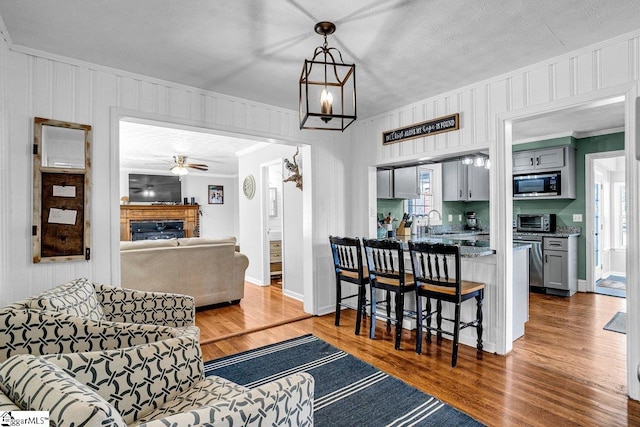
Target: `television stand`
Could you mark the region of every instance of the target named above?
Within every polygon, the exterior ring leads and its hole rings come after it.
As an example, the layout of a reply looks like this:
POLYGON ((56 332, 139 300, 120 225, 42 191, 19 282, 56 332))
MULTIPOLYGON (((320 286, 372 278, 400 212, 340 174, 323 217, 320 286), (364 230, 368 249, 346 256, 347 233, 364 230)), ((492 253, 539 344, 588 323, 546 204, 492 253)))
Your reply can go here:
POLYGON ((120 205, 120 241, 131 241, 131 222, 148 221, 160 222, 183 221, 184 237, 200 237, 199 224, 199 205, 120 205))

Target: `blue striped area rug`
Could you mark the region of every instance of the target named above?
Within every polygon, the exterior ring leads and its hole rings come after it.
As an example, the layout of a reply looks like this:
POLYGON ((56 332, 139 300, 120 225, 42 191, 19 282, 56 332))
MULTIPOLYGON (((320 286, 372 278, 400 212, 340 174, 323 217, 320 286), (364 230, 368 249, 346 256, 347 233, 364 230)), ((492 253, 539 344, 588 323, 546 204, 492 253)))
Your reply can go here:
POLYGON ((256 387, 287 375, 303 371, 313 375, 315 382, 314 421, 317 426, 483 426, 479 422, 453 407, 434 398, 311 335, 300 337, 205 363, 205 375, 216 375, 250 388, 256 387))

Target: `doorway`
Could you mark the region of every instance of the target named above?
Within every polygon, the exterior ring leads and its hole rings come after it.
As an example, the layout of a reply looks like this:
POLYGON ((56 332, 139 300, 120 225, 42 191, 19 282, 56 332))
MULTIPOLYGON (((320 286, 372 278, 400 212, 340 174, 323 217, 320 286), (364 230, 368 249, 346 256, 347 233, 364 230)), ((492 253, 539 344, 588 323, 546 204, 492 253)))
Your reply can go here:
POLYGON ((265 257, 264 265, 268 266, 268 273, 265 273, 265 277, 270 277, 270 285, 277 287, 284 288, 284 259, 283 255, 284 217, 283 189, 282 185, 283 179, 283 170, 282 159, 263 165, 263 182, 265 183, 263 204, 262 209, 264 221, 265 240, 269 247, 264 251, 265 257))
POLYGON ((591 261, 588 265, 591 275, 587 274, 588 289, 600 294, 626 298, 626 253, 627 239, 625 161, 624 152, 596 153, 586 156, 586 165, 588 173, 586 186, 591 190, 587 198, 587 215, 591 222, 587 221, 587 235, 593 236, 587 244, 587 253, 591 255, 591 261))

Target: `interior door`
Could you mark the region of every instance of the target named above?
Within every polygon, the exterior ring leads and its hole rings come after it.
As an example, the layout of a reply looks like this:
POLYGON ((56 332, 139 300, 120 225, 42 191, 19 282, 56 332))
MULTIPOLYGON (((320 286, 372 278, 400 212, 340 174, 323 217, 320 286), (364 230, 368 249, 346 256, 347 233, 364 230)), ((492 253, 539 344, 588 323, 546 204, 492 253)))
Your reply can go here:
POLYGON ((593 233, 594 251, 594 262, 593 266, 594 270, 594 281, 597 281, 603 278, 603 269, 602 250, 603 242, 602 235, 603 225, 602 221, 603 217, 603 205, 602 201, 603 195, 603 174, 595 172, 594 193, 594 229, 593 233))

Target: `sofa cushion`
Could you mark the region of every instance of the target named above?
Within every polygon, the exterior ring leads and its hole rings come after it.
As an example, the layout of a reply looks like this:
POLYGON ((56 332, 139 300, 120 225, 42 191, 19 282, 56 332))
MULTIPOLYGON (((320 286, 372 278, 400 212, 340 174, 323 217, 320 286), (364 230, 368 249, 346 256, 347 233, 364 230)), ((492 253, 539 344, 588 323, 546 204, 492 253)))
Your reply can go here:
POLYGON ((49 419, 52 425, 68 425, 72 420, 75 425, 116 426, 126 427, 125 423, 114 407, 87 386, 72 378, 59 367, 40 358, 32 355, 18 355, 10 358, 0 366, 0 390, 16 405, 22 410, 32 410, 49 411, 49 419))
POLYGON ((237 396, 249 390, 248 388, 217 376, 210 376, 196 384, 191 388, 180 394, 173 399, 137 421, 138 423, 142 423, 180 413, 185 412, 205 406, 211 405, 237 396))
POLYGON ((71 315, 96 321, 104 320, 105 317, 102 308, 97 299, 95 289, 92 283, 85 278, 80 278, 58 286, 35 297, 27 301, 28 308, 49 311, 53 311, 71 315))
POLYGON ((150 248, 163 247, 174 247, 178 246, 178 239, 173 238, 171 239, 145 240, 131 241, 120 241, 120 250, 122 251, 142 249, 150 248))
POLYGON ((236 244, 236 238, 232 236, 218 239, 202 238, 197 237, 189 238, 181 238, 177 239, 179 246, 194 246, 201 245, 222 244, 229 243, 236 244))

